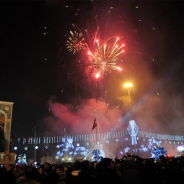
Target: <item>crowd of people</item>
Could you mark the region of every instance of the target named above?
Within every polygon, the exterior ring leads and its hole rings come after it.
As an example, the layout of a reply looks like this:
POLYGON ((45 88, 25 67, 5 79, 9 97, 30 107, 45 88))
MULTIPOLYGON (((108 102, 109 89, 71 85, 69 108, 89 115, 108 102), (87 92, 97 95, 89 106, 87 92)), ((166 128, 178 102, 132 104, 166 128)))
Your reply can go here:
POLYGON ((119 184, 180 184, 184 184, 184 156, 176 157, 168 157, 160 156, 160 158, 156 160, 152 158, 146 159, 142 158, 129 154, 128 154, 120 159, 116 159, 104 158, 99 162, 95 161, 91 162, 87 160, 79 161, 57 164, 43 163, 45 164, 38 164, 37 166, 31 165, 15 165, 7 164, 1 165, 0 174, 0 184, 7 184, 75 184, 79 183, 82 184, 108 183, 119 184))

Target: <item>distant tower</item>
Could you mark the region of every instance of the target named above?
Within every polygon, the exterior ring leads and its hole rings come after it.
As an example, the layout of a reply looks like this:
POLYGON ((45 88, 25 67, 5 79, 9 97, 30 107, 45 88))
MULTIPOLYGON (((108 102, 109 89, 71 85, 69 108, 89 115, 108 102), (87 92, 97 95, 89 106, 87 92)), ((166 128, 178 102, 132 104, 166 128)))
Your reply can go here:
MULTIPOLYGON (((2 155, 0 160, 0 162, 5 163, 10 163, 11 158, 9 157, 11 157, 10 152, 10 144, 11 128, 12 118, 13 106, 13 102, 8 102, 0 101, 0 124, 1 132, 1 136, 3 136, 7 142, 6 145, 5 150, 2 151, 4 151, 4 157, 2 159, 2 155)), ((1 148, 3 143, 1 141, 1 148)), ((2 137, 1 138, 2 140, 2 137)))

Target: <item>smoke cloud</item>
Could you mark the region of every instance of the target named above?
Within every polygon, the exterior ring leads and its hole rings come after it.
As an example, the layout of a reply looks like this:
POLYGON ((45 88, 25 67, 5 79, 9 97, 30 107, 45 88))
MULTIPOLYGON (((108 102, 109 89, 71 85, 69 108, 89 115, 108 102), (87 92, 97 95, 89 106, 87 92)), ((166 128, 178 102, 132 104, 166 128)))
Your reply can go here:
POLYGON ((77 134, 92 133, 92 128, 95 117, 96 117, 97 122, 97 126, 98 132, 104 132, 111 131, 115 126, 119 129, 122 125, 122 114, 121 110, 115 107, 110 107, 103 101, 97 101, 94 99, 82 100, 80 104, 80 105, 74 107, 73 105, 69 104, 65 104, 65 105, 57 102, 54 98, 52 98, 48 101, 48 105, 49 107, 51 112, 50 116, 46 117, 44 121, 49 129, 57 133, 61 133, 65 129, 68 134, 73 134, 71 133, 77 134))

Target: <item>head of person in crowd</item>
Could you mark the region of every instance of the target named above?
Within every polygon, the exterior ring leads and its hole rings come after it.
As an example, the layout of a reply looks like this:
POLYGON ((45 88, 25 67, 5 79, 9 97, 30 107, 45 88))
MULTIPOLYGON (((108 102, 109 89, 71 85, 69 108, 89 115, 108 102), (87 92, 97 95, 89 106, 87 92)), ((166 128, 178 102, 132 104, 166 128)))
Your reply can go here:
POLYGON ((83 162, 82 160, 81 167, 81 171, 86 172, 89 170, 90 166, 90 162, 88 160, 84 160, 83 162))
POLYGON ((57 166, 56 165, 52 165, 51 168, 51 172, 54 173, 56 172, 57 166))
POLYGON ((43 169, 44 168, 40 167, 36 169, 38 170, 38 172, 40 175, 43 174, 43 169))
POLYGON ((12 170, 12 167, 9 163, 5 163, 4 166, 5 170, 7 171, 12 170))
POLYGON ((66 173, 68 169, 67 165, 63 165, 63 171, 66 173))
POLYGON ((59 175, 63 174, 63 170, 64 170, 63 166, 60 165, 56 167, 56 171, 57 175, 59 175))
POLYGON ((116 158, 115 159, 115 165, 117 165, 121 163, 120 159, 116 158))
POLYGON ((103 158, 101 162, 101 166, 104 168, 111 168, 111 164, 112 160, 109 158, 103 158))
POLYGON ((95 169, 98 163, 97 161, 93 161, 92 163, 92 167, 95 169))
POLYGON ((50 171, 50 164, 47 162, 46 161, 43 165, 43 171, 47 173, 51 172, 50 171))
POLYGON ((28 166, 25 171, 25 177, 31 180, 33 180, 35 177, 36 172, 34 167, 30 166, 28 166))
POLYGON ((81 168, 81 162, 77 160, 76 160, 73 165, 74 170, 80 170, 81 168))

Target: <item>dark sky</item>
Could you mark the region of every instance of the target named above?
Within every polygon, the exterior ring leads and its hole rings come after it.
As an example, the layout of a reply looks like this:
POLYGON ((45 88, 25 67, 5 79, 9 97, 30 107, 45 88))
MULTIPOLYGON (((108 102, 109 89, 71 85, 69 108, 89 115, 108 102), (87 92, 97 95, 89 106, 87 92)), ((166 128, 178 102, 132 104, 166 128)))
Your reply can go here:
MULTIPOLYGON (((33 134, 32 128, 36 125, 41 131, 44 127, 42 120, 51 113, 47 104, 48 100, 54 96, 59 103, 69 103, 73 104, 80 99, 91 98, 90 87, 88 87, 84 80, 84 74, 78 71, 78 67, 75 63, 77 57, 67 51, 66 46, 67 36, 71 28, 71 23, 75 23, 82 27, 88 26, 92 28, 94 27, 90 21, 94 23, 95 12, 93 11, 94 5, 91 1, 0 1, 0 21, 1 25, 0 34, 0 56, 1 60, 0 71, 0 100, 14 102, 12 128, 12 132, 16 132, 20 135, 27 134, 33 134), (76 13, 83 16, 76 15, 76 13)), ((104 1, 95 1, 96 12, 102 32, 107 32, 102 35, 110 35, 115 30, 124 36, 129 49, 128 56, 125 56, 125 66, 128 71, 119 78, 123 80, 127 78, 132 78, 136 83, 135 105, 147 93, 159 94, 163 99, 162 108, 166 106, 168 110, 165 114, 167 121, 167 115, 173 113, 173 111, 181 112, 179 115, 179 120, 183 118, 184 78, 184 54, 183 50, 184 36, 184 3, 181 1, 153 1, 149 2, 143 1, 104 1), (173 104, 172 97, 177 98, 179 105, 169 108, 173 104), (148 74, 144 76, 142 71, 146 68, 148 74), (145 82, 148 77, 150 82, 145 82)), ((111 99, 111 95, 109 95, 109 100, 111 99)))

